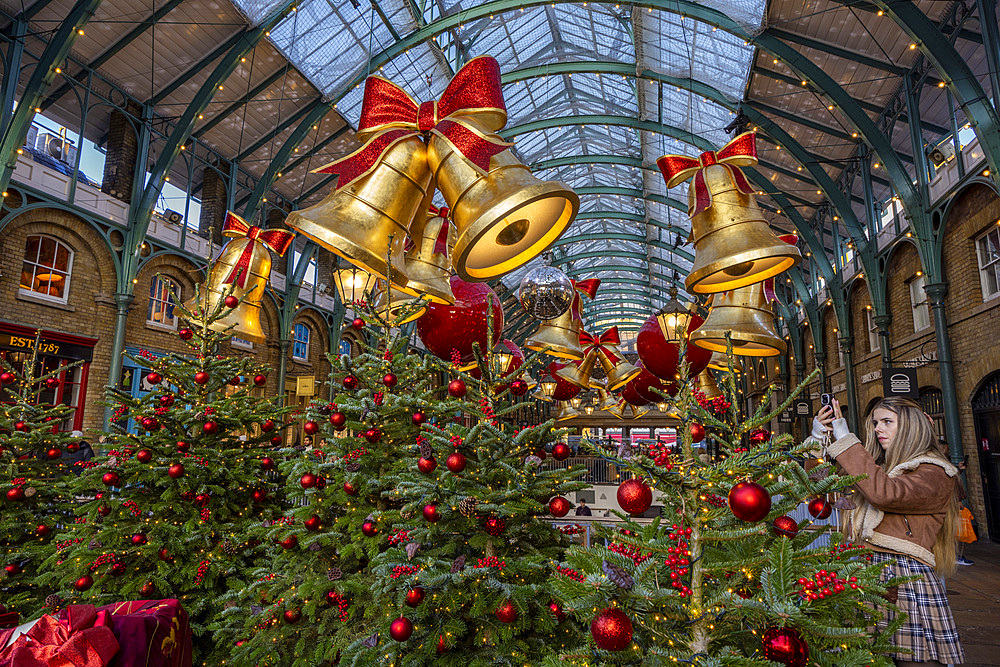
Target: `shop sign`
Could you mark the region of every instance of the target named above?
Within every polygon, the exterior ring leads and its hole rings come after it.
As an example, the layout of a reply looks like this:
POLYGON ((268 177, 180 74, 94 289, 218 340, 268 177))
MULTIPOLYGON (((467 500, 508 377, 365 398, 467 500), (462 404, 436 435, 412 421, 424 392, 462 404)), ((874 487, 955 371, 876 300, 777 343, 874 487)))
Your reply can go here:
POLYGON ((899 367, 888 367, 884 369, 883 380, 883 392, 885 397, 896 396, 903 397, 907 397, 917 400, 919 397, 917 378, 917 372, 915 368, 899 367))
POLYGON ((866 384, 877 380, 882 378, 882 370, 877 370, 875 371, 861 376, 861 383, 866 384))
POLYGON ((296 378, 296 395, 300 397, 307 397, 315 395, 315 376, 300 376, 296 378))
MULTIPOLYGON (((40 355, 51 356, 72 359, 80 359, 90 363, 93 355, 93 347, 72 343, 38 338, 38 351, 40 355)), ((30 353, 35 347, 36 340, 35 336, 13 334, 0 332, 0 349, 26 352, 30 353)))
POLYGON ((832 393, 836 394, 837 393, 846 392, 846 383, 843 383, 832 386, 832 393))
POLYGON ((813 410, 811 401, 807 400, 800 400, 793 401, 792 408, 794 416, 798 418, 813 418, 813 410))
POLYGON ((778 417, 778 422, 788 424, 793 422, 793 416, 792 409, 790 408, 781 412, 778 417))
POLYGON ((900 362, 900 365, 905 368, 917 368, 937 361, 937 350, 933 350, 929 352, 920 354, 916 357, 900 362))

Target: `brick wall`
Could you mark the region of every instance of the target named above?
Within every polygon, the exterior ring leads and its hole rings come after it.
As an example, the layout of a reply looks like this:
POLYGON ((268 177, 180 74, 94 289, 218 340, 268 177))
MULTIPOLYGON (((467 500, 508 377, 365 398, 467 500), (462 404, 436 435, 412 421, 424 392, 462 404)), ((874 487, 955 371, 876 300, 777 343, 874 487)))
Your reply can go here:
POLYGON ((203 172, 202 197, 198 234, 205 238, 211 239, 214 243, 221 244, 224 240, 221 234, 222 225, 225 219, 228 203, 226 181, 220 171, 211 167, 206 167, 203 172))
POLYGON ((140 121, 141 107, 130 101, 127 110, 128 114, 118 110, 113 110, 110 115, 102 187, 102 191, 116 198, 127 202, 131 200, 135 167, 138 155, 138 136, 135 128, 140 121))

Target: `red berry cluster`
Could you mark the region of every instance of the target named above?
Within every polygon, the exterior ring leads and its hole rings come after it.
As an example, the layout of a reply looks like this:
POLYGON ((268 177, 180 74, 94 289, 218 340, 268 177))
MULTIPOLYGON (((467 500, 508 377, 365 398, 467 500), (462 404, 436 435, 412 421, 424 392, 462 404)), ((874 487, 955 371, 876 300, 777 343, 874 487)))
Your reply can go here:
POLYGON ((389 544, 392 546, 397 546, 406 542, 409 541, 408 532, 407 530, 399 529, 392 535, 388 539, 389 544))
POLYGON ((394 354, 390 351, 386 351, 383 356, 383 360, 390 362, 394 359, 394 354))
POLYGON ((556 566, 556 570, 558 573, 580 582, 585 581, 585 576, 573 569, 560 566, 556 566))
POLYGON ((367 449, 363 447, 359 447, 344 456, 343 459, 347 461, 358 459, 362 456, 368 453, 367 449))
POLYGON ((679 591, 680 597, 687 597, 693 592, 680 578, 688 574, 690 562, 689 558, 691 554, 688 543, 683 539, 690 536, 692 531, 690 527, 685 527, 673 524, 667 538, 676 541, 678 545, 669 547, 667 551, 670 555, 665 559, 665 563, 671 570, 670 574, 671 586, 679 591))
POLYGON ((456 448, 460 447, 464 444, 464 440, 461 436, 457 435, 452 435, 449 439, 451 444, 456 448))
POLYGON ((461 365, 461 361, 462 361, 460 352, 456 348, 452 348, 450 357, 453 366, 457 367, 461 365))
POLYGON ((721 507, 727 504, 727 500, 724 498, 716 494, 705 494, 704 498, 707 503, 715 507, 721 507))
POLYGON ((141 515, 141 512, 136 502, 131 500, 127 500, 122 502, 122 506, 129 510, 133 517, 137 517, 141 515))
POLYGON ((477 559, 477 564, 474 568, 496 568, 501 569, 505 567, 505 561, 499 559, 494 556, 489 556, 489 557, 477 559))
POLYGON ((101 566, 110 563, 117 563, 117 558, 116 554, 112 553, 108 553, 100 555, 90 566, 90 571, 94 571, 101 566))
POLYGON ((749 448, 742 447, 738 447, 733 449, 733 453, 737 453, 750 452, 749 448))
POLYGON ((327 594, 326 598, 331 604, 336 603, 338 607, 338 619, 345 622, 348 620, 348 614, 347 610, 349 605, 347 598, 341 594, 336 592, 331 592, 327 594))
POLYGON ((194 582, 195 585, 200 585, 203 581, 208 571, 210 562, 209 560, 202 560, 199 565, 194 582))
POLYGON ((272 573, 256 580, 258 584, 259 583, 266 581, 270 581, 276 577, 276 573, 272 573))
POLYGON ((397 579, 400 577, 407 576, 416 572, 420 569, 416 566, 406 565, 398 565, 393 568, 391 576, 392 579, 397 579))
POLYGON ((609 545, 609 550, 626 557, 632 560, 637 566, 649 558, 650 558, 651 554, 643 554, 641 550, 631 545, 614 542, 609 545))
POLYGON ((65 541, 57 542, 57 551, 60 551, 74 544, 82 542, 84 538, 76 538, 65 541))
POLYGON ((144 349, 140 349, 138 356, 139 356, 149 361, 153 362, 157 362, 157 357, 149 351, 144 349))
POLYGON ((801 588, 798 593, 800 597, 806 600, 821 600, 845 591, 848 585, 851 589, 860 589, 857 578, 852 576, 847 579, 839 578, 837 572, 831 572, 821 569, 811 579, 803 577, 798 579, 798 583, 801 588))
POLYGON ((209 520, 211 513, 208 508, 202 508, 199 514, 201 522, 206 522, 209 520))
POLYGON ((88 520, 84 517, 79 517, 75 519, 74 518, 74 523, 79 524, 85 524, 88 520))
POLYGON ((724 396, 719 396, 713 399, 707 399, 702 391, 695 390, 694 395, 697 401, 702 408, 716 414, 721 414, 728 410, 731 404, 724 396))
POLYGON ((498 426, 499 424, 494 411, 493 407, 487 398, 483 397, 478 402, 481 410, 484 416, 491 421, 494 426, 498 426))
POLYGON ((668 470, 672 470, 673 465, 670 459, 670 451, 666 444, 659 441, 650 441, 648 448, 648 456, 653 459, 655 464, 668 470))
POLYGON ((383 406, 384 396, 383 392, 374 392, 373 397, 373 401, 376 406, 383 406))
POLYGON ((159 406, 154 409, 154 415, 161 416, 169 412, 170 408, 166 406, 159 406))
POLYGON ((129 409, 125 404, 119 403, 116 407, 112 414, 112 420, 117 420, 119 419, 128 413, 129 409))
POLYGON ((585 529, 582 525, 578 524, 571 524, 559 527, 559 532, 565 535, 572 535, 579 534, 585 531, 585 529))

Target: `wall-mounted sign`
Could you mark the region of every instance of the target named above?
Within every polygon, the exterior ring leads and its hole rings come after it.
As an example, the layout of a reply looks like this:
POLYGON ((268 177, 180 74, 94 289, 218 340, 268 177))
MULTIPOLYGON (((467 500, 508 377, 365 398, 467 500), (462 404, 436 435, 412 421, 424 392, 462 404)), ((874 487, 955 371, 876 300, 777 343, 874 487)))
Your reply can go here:
POLYGON ((315 393, 315 376, 300 376, 296 378, 296 394, 300 397, 304 397, 313 396, 315 393))
POLYGON ((779 413, 778 420, 779 423, 784 423, 788 424, 793 422, 793 413, 791 407, 779 413))
POLYGON ((915 368, 895 367, 886 367, 883 373, 883 391, 885 397, 895 396, 911 398, 915 400, 919 398, 919 394, 917 380, 917 373, 915 368))
POLYGON ((877 370, 875 371, 861 376, 861 383, 865 384, 881 379, 882 375, 882 370, 877 370))
POLYGON ((793 402, 791 407, 794 417, 799 418, 813 418, 813 410, 811 401, 800 399, 793 402))

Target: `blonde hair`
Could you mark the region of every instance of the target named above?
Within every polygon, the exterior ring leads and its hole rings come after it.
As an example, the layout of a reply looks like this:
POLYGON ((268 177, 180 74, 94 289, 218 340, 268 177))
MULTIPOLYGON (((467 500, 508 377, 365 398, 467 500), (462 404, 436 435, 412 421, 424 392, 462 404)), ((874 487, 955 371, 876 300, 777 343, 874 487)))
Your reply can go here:
MULTIPOLYGON (((939 447, 930 419, 915 401, 900 397, 888 397, 880 400, 872 409, 865 421, 865 434, 864 447, 884 470, 890 471, 902 464, 921 456, 929 456, 950 463, 939 447), (886 410, 897 415, 897 431, 887 451, 878 443, 872 416, 876 409, 886 410)), ((952 493, 949 498, 944 520, 936 539, 933 549, 936 571, 942 575, 950 575, 955 571, 958 507, 956 495, 952 493)))

